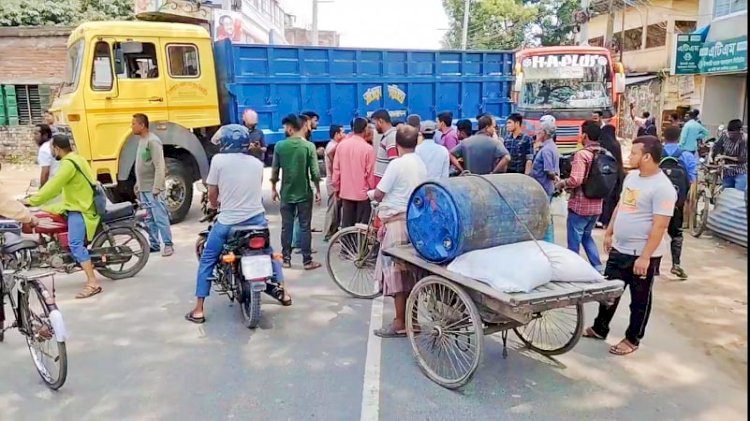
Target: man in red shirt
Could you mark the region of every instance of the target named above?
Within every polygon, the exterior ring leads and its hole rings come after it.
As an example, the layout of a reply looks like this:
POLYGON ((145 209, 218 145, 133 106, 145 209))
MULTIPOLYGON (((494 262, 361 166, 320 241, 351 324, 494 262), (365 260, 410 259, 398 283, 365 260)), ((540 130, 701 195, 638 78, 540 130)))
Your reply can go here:
POLYGON ((374 169, 376 157, 373 147, 365 140, 366 132, 369 128, 368 121, 363 118, 356 118, 352 124, 352 136, 337 146, 333 164, 332 187, 340 199, 342 208, 341 221, 342 227, 348 227, 360 223, 365 223, 369 221, 371 208, 367 192, 375 187, 374 169))
POLYGON ((603 272, 603 266, 599 254, 598 248, 593 238, 592 233, 599 216, 602 212, 603 199, 594 199, 584 196, 583 185, 590 171, 594 158, 594 150, 599 147, 599 140, 601 133, 601 127, 597 122, 590 120, 583 123, 582 130, 582 143, 585 147, 575 154, 572 163, 572 168, 570 177, 556 183, 556 189, 567 189, 572 191, 568 204, 567 233, 567 240, 568 248, 575 253, 579 253, 582 244, 591 265, 599 271, 603 272))

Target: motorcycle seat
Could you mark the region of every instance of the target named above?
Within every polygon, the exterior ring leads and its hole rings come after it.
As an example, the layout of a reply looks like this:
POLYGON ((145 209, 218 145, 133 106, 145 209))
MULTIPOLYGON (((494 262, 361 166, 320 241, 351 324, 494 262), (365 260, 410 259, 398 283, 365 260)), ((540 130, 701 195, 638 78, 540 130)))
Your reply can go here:
POLYGON ((268 231, 268 226, 250 225, 246 225, 244 226, 235 226, 230 229, 229 235, 232 236, 238 235, 249 232, 254 231, 268 231))
POLYGON ((22 237, 13 233, 7 232, 3 233, 4 241, 2 248, 0 248, 0 252, 4 254, 12 254, 25 249, 34 249, 38 247, 38 243, 36 241, 22 237))
POLYGON ((106 212, 102 219, 103 222, 108 222, 115 221, 131 217, 135 214, 135 211, 132 203, 128 202, 121 202, 123 203, 112 204, 108 203, 106 207, 106 212))

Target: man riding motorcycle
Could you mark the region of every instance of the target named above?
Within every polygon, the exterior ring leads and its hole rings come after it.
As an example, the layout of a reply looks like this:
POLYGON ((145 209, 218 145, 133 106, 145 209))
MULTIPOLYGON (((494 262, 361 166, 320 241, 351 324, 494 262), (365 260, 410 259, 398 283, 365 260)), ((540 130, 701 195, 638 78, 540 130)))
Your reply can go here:
MULTIPOLYGON (((204 309, 204 302, 211 289, 211 276, 232 228, 236 226, 268 226, 262 201, 263 162, 247 153, 250 143, 250 131, 245 127, 234 123, 221 127, 212 139, 212 143, 219 146, 219 153, 212 158, 209 173, 206 181, 208 192, 209 209, 220 209, 217 219, 210 232, 200 259, 196 283, 196 303, 194 308, 184 316, 186 320, 199 324, 205 322, 204 309)), ((280 286, 270 293, 285 306, 292 305, 291 297, 284 291, 282 269, 280 263, 273 259, 273 269, 280 286)))

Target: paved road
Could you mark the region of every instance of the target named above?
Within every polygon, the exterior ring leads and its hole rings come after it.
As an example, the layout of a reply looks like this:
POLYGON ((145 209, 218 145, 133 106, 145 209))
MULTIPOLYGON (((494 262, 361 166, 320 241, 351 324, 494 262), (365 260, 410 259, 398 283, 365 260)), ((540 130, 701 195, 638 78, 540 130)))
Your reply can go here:
MULTIPOLYGON (((68 346, 70 370, 67 384, 58 393, 49 392, 38 379, 20 335, 10 331, 0 349, 0 420, 203 420, 207 419, 282 420, 322 419, 327 420, 413 420, 596 419, 723 420, 746 419, 746 388, 718 371, 714 361, 674 329, 658 313, 653 316, 643 349, 628 358, 610 357, 604 344, 582 340, 575 350, 552 361, 522 349, 511 334, 509 358, 502 359, 499 337, 488 337, 484 362, 472 383, 459 392, 445 390, 427 380, 415 365, 407 340, 372 341, 370 324, 373 302, 349 299, 336 289, 323 269, 313 273, 294 270, 286 272, 295 306, 285 309, 269 300, 264 303, 262 327, 252 332, 242 326, 238 307, 230 307, 224 297, 211 297, 205 326, 190 325, 181 318, 191 305, 197 264, 191 247, 199 227, 196 205, 188 221, 173 227, 178 251, 172 259, 154 257, 140 275, 131 280, 104 281, 104 294, 84 302, 71 299, 81 285, 81 275, 57 277, 57 296, 70 331, 68 346)), ((279 220, 277 207, 268 208, 274 240, 278 240, 279 220)), ((614 333, 624 332, 625 321, 622 310, 615 322, 614 333)), ((384 303, 383 320, 393 318, 389 300, 384 303)), ((322 226, 323 209, 316 212, 316 226, 322 226)), ((316 235, 315 248, 324 252, 325 246, 316 235)), ((588 318, 596 308, 587 308, 588 318)))

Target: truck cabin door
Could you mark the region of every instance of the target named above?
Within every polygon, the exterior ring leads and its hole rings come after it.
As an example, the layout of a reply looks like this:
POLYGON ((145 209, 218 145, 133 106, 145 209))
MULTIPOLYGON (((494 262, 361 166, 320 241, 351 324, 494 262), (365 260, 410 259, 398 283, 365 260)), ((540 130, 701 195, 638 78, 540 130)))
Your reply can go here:
POLYGON ((81 83, 86 92, 84 96, 86 107, 86 123, 89 136, 85 139, 76 139, 76 147, 81 154, 86 157, 96 157, 96 161, 93 161, 94 172, 98 173, 97 165, 103 160, 115 159, 114 142, 104 142, 103 139, 112 139, 114 135, 121 131, 122 124, 112 114, 117 104, 116 100, 119 91, 114 75, 114 64, 112 47, 115 43, 114 39, 98 38, 93 41, 85 62, 87 67, 84 71, 84 77, 81 83))
POLYGON ((123 110, 130 110, 147 114, 152 121, 166 120, 167 114, 165 75, 166 67, 159 46, 159 40, 155 38, 138 38, 118 39, 114 46, 115 68, 119 90, 118 102, 123 110))

